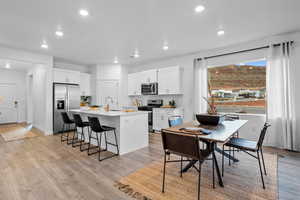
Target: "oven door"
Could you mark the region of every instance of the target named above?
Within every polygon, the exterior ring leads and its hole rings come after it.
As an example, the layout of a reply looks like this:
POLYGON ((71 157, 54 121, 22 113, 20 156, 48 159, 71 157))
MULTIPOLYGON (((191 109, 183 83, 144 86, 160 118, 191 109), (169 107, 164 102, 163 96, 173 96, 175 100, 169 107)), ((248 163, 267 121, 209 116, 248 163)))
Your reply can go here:
POLYGON ((157 95, 158 93, 158 83, 151 83, 147 84, 142 84, 141 89, 141 93, 144 95, 157 95))

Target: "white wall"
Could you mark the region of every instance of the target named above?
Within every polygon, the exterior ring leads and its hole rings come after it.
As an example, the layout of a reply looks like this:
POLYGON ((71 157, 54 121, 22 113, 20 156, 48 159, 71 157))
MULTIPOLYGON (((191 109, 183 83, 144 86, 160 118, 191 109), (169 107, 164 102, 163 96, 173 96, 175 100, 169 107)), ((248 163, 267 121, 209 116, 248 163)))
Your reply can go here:
POLYGON ((26 72, 24 71, 19 71, 3 69, 0 69, 0 83, 9 83, 14 84, 16 85, 17 93, 16 99, 18 102, 18 122, 25 122, 27 117, 26 110, 26 81, 25 76, 26 78, 26 72))
POLYGON ((74 64, 66 62, 56 61, 54 61, 53 67, 55 68, 64 69, 68 70, 79 71, 83 73, 90 73, 90 67, 89 67, 85 65, 74 64))
POLYGON ((27 80, 32 76, 32 96, 33 110, 32 114, 33 122, 33 126, 43 131, 47 135, 52 134, 52 126, 53 118, 52 120, 53 112, 53 108, 52 110, 53 102, 52 79, 52 67, 47 65, 41 64, 37 64, 27 73, 27 80))

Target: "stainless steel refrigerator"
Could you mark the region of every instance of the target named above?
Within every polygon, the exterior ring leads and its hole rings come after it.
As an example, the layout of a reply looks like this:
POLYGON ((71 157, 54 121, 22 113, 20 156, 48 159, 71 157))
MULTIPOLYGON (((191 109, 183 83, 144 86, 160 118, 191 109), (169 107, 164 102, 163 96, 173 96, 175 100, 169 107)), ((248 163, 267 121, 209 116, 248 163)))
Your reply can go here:
MULTIPOLYGON (((69 110, 75 109, 79 109, 80 107, 80 89, 79 85, 71 84, 66 84, 54 83, 53 86, 53 133, 58 133, 62 131, 63 123, 62 119, 61 112, 69 112, 69 110)), ((69 114, 70 118, 73 118, 70 116, 69 114)))

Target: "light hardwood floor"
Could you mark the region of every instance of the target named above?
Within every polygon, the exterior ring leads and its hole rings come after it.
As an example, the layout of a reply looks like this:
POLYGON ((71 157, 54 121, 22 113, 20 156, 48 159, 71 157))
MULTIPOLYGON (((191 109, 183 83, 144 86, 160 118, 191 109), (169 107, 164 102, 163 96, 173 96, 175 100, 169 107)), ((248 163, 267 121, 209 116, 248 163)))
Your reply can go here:
MULTIPOLYGON (((87 157, 86 152, 81 152, 76 148, 60 143, 60 136, 41 136, 29 139, 6 142, 0 137, 0 200, 9 200, 13 199, 18 200, 24 199, 43 200, 73 199, 88 200, 90 199, 107 200, 131 199, 127 196, 118 190, 113 186, 114 182, 134 171, 152 162, 161 158, 162 154, 161 140, 159 135, 155 134, 151 134, 149 147, 122 156, 99 162, 96 155, 87 157)), ((279 153, 278 174, 279 172, 279 199, 286 200, 299 198, 300 194, 300 154, 268 148, 264 151, 279 153)))

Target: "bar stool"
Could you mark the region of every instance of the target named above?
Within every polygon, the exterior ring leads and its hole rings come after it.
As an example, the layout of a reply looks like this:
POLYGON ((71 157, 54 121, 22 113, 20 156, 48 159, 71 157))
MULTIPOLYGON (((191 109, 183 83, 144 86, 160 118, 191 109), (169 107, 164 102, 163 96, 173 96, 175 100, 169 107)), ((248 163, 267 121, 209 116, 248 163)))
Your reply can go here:
POLYGON ((83 122, 81 116, 78 114, 73 114, 73 116, 75 124, 75 131, 73 137, 72 143, 72 147, 75 147, 80 146, 80 151, 84 151, 88 149, 82 149, 82 145, 89 144, 85 142, 85 139, 84 128, 87 128, 88 130, 88 135, 90 134, 89 127, 89 122, 83 122), (78 128, 81 128, 81 131, 78 131, 78 128), (80 135, 80 141, 79 138, 79 133, 80 135), (79 144, 76 143, 80 143, 81 144, 79 144), (75 137, 76 134, 76 139, 75 137), (77 145, 76 145, 74 144, 78 144, 77 145))
POLYGON ((74 123, 74 121, 70 119, 67 113, 68 112, 61 112, 61 114, 63 121, 63 126, 61 136, 61 142, 67 141, 68 146, 70 144, 72 143, 69 143, 69 133, 71 125, 75 124, 74 123), (65 128, 68 127, 67 131, 67 135, 64 135, 65 131, 66 131, 65 128))
POLYGON ((98 160, 100 161, 111 158, 115 156, 119 155, 119 148, 117 140, 116 132, 114 127, 104 126, 101 125, 97 117, 88 117, 89 122, 90 124, 91 130, 89 138, 88 151, 88 155, 98 153, 98 160), (101 152, 106 151, 107 151, 107 149, 108 145, 115 146, 117 149, 117 154, 114 154, 101 159, 101 152), (96 139, 97 141, 98 147, 98 151, 91 153, 89 151, 90 149, 91 139, 96 139), (108 142, 107 139, 107 134, 108 132, 112 132, 114 133, 115 143, 108 142), (102 134, 104 134, 105 140, 105 149, 101 149, 101 146, 102 134), (92 132, 96 133, 96 137, 92 137, 92 132), (99 138, 98 134, 99 132, 100 136, 99 138))

